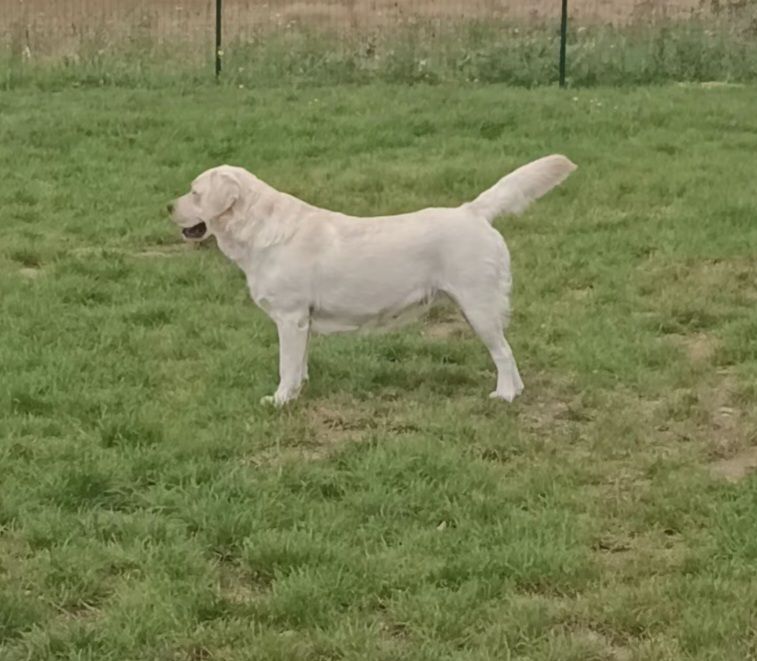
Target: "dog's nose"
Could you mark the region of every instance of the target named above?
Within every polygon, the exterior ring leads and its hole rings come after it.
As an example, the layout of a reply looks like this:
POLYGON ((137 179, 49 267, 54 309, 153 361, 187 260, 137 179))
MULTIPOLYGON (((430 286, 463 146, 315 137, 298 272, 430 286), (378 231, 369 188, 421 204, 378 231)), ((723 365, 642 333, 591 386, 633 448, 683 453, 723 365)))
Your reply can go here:
POLYGON ((174 206, 174 204, 172 203, 168 203, 166 207, 167 210, 169 214, 173 212, 174 206))

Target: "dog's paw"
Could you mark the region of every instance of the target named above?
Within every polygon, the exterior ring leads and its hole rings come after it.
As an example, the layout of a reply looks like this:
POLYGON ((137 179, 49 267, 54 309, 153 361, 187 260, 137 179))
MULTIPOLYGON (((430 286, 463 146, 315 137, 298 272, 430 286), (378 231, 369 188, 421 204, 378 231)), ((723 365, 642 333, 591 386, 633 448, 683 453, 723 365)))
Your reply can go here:
POLYGON ((492 399, 498 399, 510 403, 512 403, 518 395, 522 392, 522 388, 518 389, 514 389, 503 392, 495 391, 490 393, 489 398, 492 399))
POLYGON ((271 406, 277 408, 282 408, 297 397, 277 392, 271 396, 265 396, 260 400, 260 404, 264 406, 271 406))
POLYGON ((498 378, 497 389, 488 396, 492 399, 499 399, 507 402, 512 403, 516 397, 522 393, 524 389, 524 385, 518 372, 515 370, 505 378, 498 378))
POLYGON ((266 406, 276 408, 282 408, 286 404, 288 400, 281 398, 276 395, 271 396, 265 396, 261 398, 260 403, 262 406, 266 406))

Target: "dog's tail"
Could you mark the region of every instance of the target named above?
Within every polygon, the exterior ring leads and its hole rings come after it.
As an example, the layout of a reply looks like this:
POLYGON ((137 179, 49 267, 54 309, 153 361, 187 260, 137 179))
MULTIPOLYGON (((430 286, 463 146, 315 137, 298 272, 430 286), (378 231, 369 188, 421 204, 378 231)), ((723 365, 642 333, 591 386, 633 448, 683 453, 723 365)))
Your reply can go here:
POLYGON ((550 155, 523 166, 503 178, 496 184, 466 206, 491 223, 499 216, 505 214, 519 214, 532 202, 541 197, 565 180, 578 167, 563 155, 550 155))

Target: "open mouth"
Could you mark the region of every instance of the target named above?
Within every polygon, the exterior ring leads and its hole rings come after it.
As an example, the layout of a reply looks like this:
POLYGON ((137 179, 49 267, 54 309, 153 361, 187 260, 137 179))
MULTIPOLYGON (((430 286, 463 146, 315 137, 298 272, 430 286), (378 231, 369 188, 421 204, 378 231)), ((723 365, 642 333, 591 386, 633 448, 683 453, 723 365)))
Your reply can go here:
POLYGON ((205 222, 201 222, 189 228, 183 228, 182 231, 183 236, 188 239, 197 240, 202 239, 205 235, 207 231, 207 227, 205 222))

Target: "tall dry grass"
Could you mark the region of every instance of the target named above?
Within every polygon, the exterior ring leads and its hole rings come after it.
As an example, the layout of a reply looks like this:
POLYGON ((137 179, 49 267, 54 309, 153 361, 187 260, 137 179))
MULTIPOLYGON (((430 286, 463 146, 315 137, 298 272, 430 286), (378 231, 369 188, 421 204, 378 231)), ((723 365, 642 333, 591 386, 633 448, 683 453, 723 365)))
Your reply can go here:
MULTIPOLYGON (((85 44, 95 44, 107 48, 144 42, 178 42, 204 47, 212 42, 215 0, 30 0, 0 0, 0 38, 6 47, 34 58, 73 56, 85 44)), ((265 0, 224 0, 224 30, 228 40, 247 39, 262 32, 290 28, 325 29, 341 33, 387 30, 397 25, 419 21, 442 24, 463 20, 483 20, 537 23, 552 23, 558 19, 560 0, 265 0)), ((744 4, 743 0, 570 0, 571 21, 579 25, 640 23, 664 18, 684 18, 695 12, 718 10, 744 4)))
MULTIPOLYGON (((499 82, 529 86, 554 82, 556 73, 560 0, 224 0, 224 79, 242 84, 276 84, 285 79, 307 84, 356 82, 377 79, 395 82, 435 82, 445 80, 499 82)), ((0 0, 0 81, 7 86, 40 74, 53 84, 68 80, 85 84, 139 84, 205 80, 213 67, 215 0, 0 0)), ((649 83, 676 80, 757 81, 757 0, 569 0, 570 26, 568 52, 570 81, 576 85, 649 83)))

